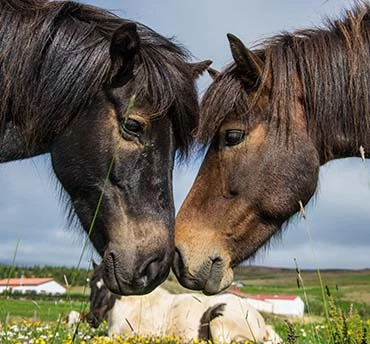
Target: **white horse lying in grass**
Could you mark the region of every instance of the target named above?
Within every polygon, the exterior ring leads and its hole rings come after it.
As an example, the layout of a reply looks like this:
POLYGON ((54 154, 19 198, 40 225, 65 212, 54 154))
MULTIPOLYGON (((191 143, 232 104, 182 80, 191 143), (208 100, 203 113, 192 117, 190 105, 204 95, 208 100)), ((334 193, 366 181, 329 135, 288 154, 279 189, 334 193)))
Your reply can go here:
POLYGON ((181 338, 187 341, 198 338, 205 340, 212 339, 220 342, 243 341, 247 340, 271 344, 283 343, 281 339, 270 326, 267 326, 261 314, 244 299, 231 294, 224 294, 213 296, 206 296, 202 294, 189 293, 183 294, 171 294, 162 288, 158 288, 149 294, 141 296, 118 296, 111 293, 104 285, 100 266, 94 265, 94 272, 90 282, 91 293, 90 298, 90 311, 86 317, 89 325, 96 328, 107 316, 108 320, 108 334, 111 338, 116 335, 135 334, 146 336, 172 336, 181 338))

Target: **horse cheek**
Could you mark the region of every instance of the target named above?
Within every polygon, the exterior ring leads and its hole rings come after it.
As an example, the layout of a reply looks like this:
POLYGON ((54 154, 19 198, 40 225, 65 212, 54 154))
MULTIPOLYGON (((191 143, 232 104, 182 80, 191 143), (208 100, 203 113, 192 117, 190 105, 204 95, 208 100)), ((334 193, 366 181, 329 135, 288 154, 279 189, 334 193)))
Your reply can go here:
POLYGON ((262 185, 261 195, 265 195, 261 200, 263 213, 272 218, 278 219, 283 222, 299 210, 299 202, 306 204, 314 194, 317 186, 319 167, 319 162, 317 154, 312 147, 308 144, 306 149, 298 150, 292 150, 284 146, 272 150, 266 160, 271 162, 267 163, 263 173, 267 176, 265 185, 262 185))

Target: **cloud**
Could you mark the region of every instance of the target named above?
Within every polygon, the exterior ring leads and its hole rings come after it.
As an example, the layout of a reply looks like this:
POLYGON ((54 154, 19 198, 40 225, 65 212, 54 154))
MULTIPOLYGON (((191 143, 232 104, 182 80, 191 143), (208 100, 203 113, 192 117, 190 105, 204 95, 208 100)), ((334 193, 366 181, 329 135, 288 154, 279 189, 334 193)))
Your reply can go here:
MULTIPOLYGON (((0 199, 0 261, 9 261, 16 254, 16 261, 20 264, 41 264, 74 265, 78 262, 85 238, 84 234, 75 229, 68 229, 63 210, 63 204, 59 200, 59 186, 52 176, 50 158, 46 156, 28 160, 0 165, 0 188, 2 195, 0 199), (17 252, 16 246, 19 245, 17 252)), ((87 254, 91 256, 92 249, 89 247, 87 254)))
POLYGON ((83 236, 74 234, 61 229, 61 230, 46 231, 41 235, 36 236, 33 240, 22 237, 18 239, 12 238, 0 241, 0 262, 10 262, 15 256, 15 265, 22 265, 38 264, 42 265, 58 265, 77 266, 82 255, 82 260, 81 267, 89 266, 90 258, 95 255, 92 250, 89 244, 83 254, 82 253, 85 238, 83 236))
MULTIPOLYGON (((253 260, 253 264, 277 267, 295 268, 295 263, 294 259, 296 259, 298 264, 301 269, 358 269, 369 268, 369 246, 363 245, 359 245, 355 247, 349 247, 345 244, 340 245, 334 244, 332 245, 319 242, 314 242, 310 244, 296 242, 294 248, 285 246, 284 240, 279 248, 275 248, 264 254, 260 254, 253 260)), ((242 263, 248 265, 249 261, 242 263)))

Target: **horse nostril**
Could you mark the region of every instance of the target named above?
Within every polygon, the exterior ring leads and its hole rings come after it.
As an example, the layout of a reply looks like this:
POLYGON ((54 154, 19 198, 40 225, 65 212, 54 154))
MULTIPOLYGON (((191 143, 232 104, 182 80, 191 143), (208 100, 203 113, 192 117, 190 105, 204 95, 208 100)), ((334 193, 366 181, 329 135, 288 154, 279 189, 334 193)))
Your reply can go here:
POLYGON ((163 269, 164 265, 166 261, 165 256, 160 256, 153 259, 154 258, 152 258, 145 263, 143 265, 139 272, 139 278, 142 282, 146 284, 147 283, 157 279, 163 269))
POLYGON ((113 250, 106 250, 105 254, 104 255, 104 269, 107 270, 113 268, 114 268, 115 255, 114 254, 113 250))
POLYGON ((145 277, 146 275, 149 280, 154 280, 158 274, 160 269, 160 264, 159 260, 154 260, 150 262, 149 262, 144 271, 145 277))
POLYGON ((170 271, 170 264, 172 256, 172 252, 162 252, 158 250, 153 256, 146 254, 133 254, 133 257, 129 256, 129 252, 124 251, 112 245, 112 247, 107 248, 104 257, 104 273, 103 278, 107 288, 114 293, 121 295, 146 294, 150 292, 167 278, 170 271))

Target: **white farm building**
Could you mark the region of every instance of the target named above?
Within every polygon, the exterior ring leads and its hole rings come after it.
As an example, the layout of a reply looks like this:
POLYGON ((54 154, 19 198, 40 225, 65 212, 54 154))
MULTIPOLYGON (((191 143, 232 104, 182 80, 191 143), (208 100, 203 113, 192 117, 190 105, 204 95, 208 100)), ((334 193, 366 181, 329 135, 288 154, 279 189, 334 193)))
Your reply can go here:
POLYGON ((253 306, 258 310, 275 314, 298 317, 304 317, 304 303, 300 296, 294 295, 270 295, 246 294, 239 291, 241 290, 234 288, 227 291, 228 292, 244 298, 253 306))
POLYGON ((4 279, 0 280, 0 293, 3 293, 6 289, 13 293, 15 292, 24 294, 25 293, 49 294, 53 294, 57 295, 66 293, 66 288, 61 285, 52 278, 13 278, 9 279, 4 279))

